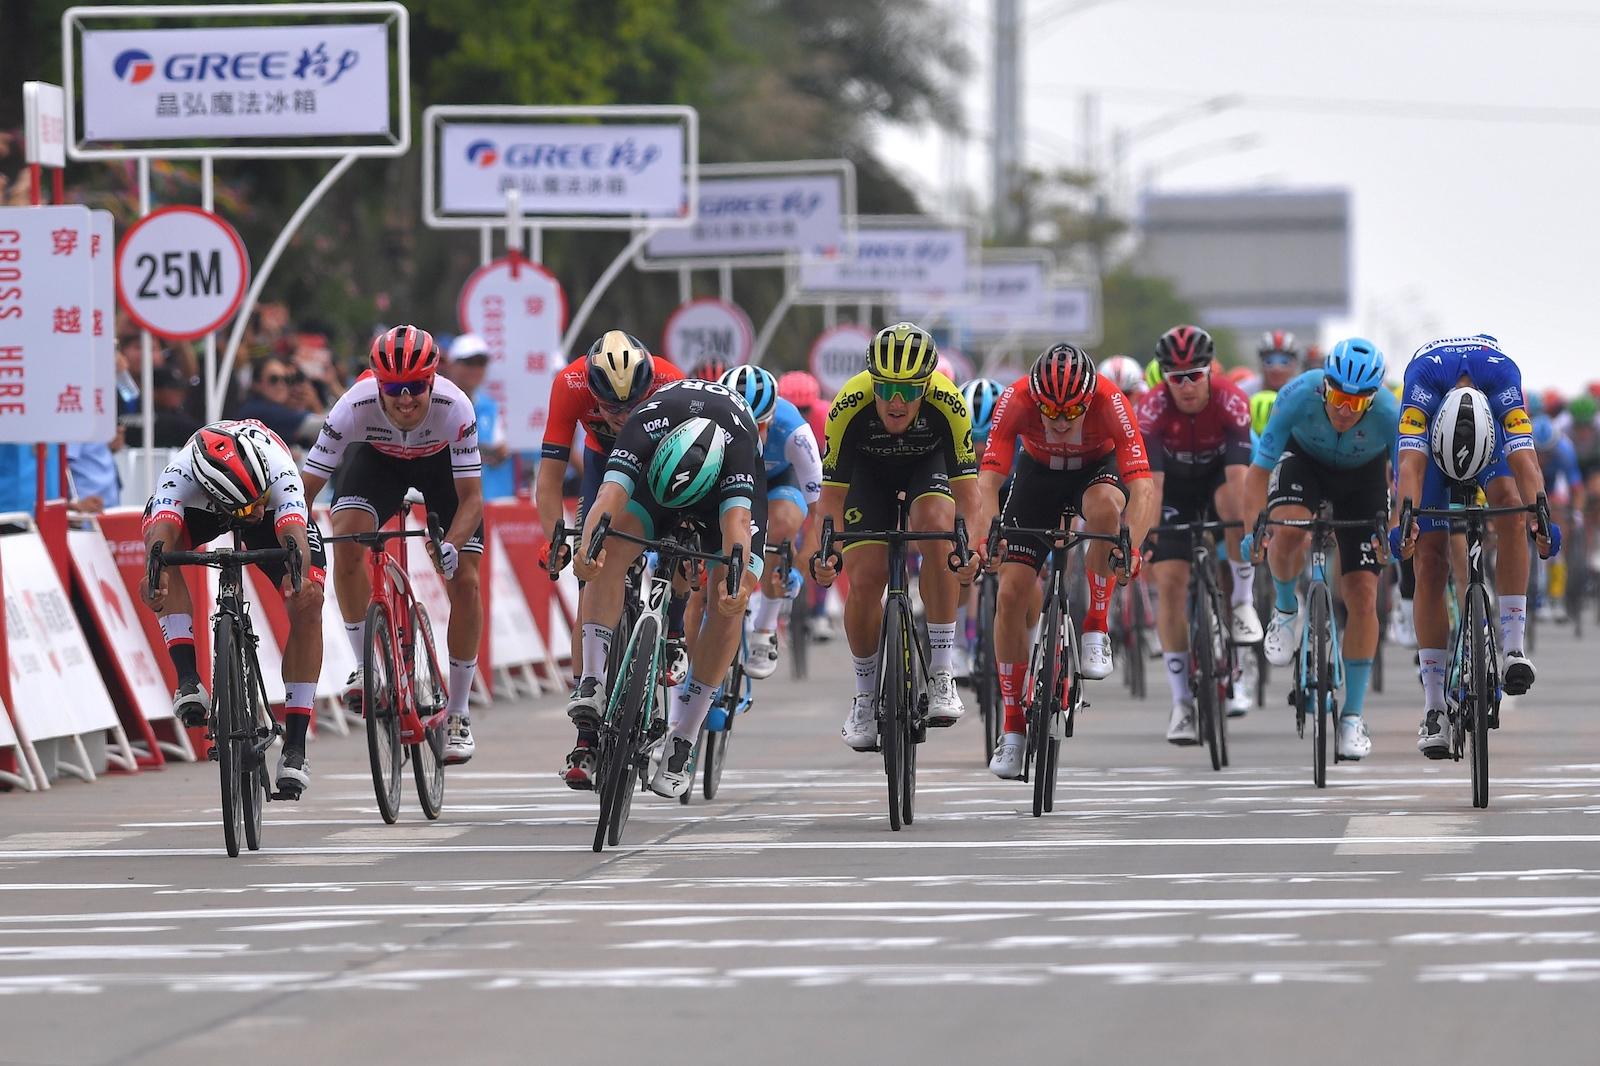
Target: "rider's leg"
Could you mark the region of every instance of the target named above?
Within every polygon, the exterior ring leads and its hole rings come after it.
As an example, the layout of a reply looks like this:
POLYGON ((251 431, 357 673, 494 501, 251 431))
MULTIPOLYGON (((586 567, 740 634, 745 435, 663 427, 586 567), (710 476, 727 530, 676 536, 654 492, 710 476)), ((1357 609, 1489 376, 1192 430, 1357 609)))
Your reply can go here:
MULTIPOLYGON (((669 735, 694 742, 709 710, 710 702, 739 648, 743 618, 742 614, 727 617, 708 602, 696 642, 688 679, 676 692, 669 707, 669 735)), ((707 583, 726 581, 726 573, 720 565, 708 569, 707 583)), ((743 578, 745 589, 750 592, 758 584, 754 574, 747 568, 743 578)), ((761 550, 758 542, 753 549, 761 550)))
MULTIPOLYGON (((1295 586, 1304 567, 1309 530, 1289 527, 1271 527, 1267 556, 1274 589, 1274 609, 1283 614, 1296 614, 1299 609, 1295 586)), ((1283 504, 1272 509, 1271 517, 1286 520, 1306 520, 1312 517, 1309 507, 1296 504, 1283 504)))
MULTIPOLYGON (((1108 613, 1112 593, 1111 544, 1101 541, 1092 541, 1086 548, 1085 564, 1090 588, 1090 601, 1084 621, 1084 631, 1105 634, 1108 630, 1108 613)), ((1083 491, 1080 507, 1086 533, 1115 534, 1119 528, 1127 498, 1116 482, 1102 481, 1090 485, 1083 491)))
POLYGON ((1413 557, 1415 581, 1414 619, 1419 651, 1419 670, 1424 689, 1424 711, 1441 711, 1445 709, 1444 689, 1447 666, 1448 615, 1444 599, 1444 588, 1449 559, 1449 542, 1452 538, 1446 529, 1423 532, 1418 536, 1413 557))
MULTIPOLYGON (((157 615, 167 649, 181 689, 187 684, 200 685, 194 642, 192 604, 184 570, 176 569, 165 570, 167 582, 167 599, 157 615)), ((164 520, 153 523, 147 533, 147 539, 152 543, 158 541, 167 545, 187 545, 183 527, 176 521, 164 520)))
POLYGON ((1191 565, 1187 559, 1169 559, 1153 563, 1151 569, 1152 577, 1158 593, 1157 625, 1173 700, 1177 702, 1191 700, 1188 673, 1188 632, 1186 599, 1191 565))
POLYGON ((1031 561, 1006 561, 1000 568, 994 626, 996 666, 1004 714, 1003 732, 1024 734, 1026 727, 1022 688, 1029 658, 1029 632, 1039 614, 1037 568, 1031 561))
MULTIPOLYGON (((919 585, 929 637, 930 673, 951 672, 953 661, 956 610, 961 591, 959 578, 948 568, 947 557, 953 546, 943 540, 921 543, 922 564, 920 568, 919 585)), ((956 512, 953 499, 944 493, 930 492, 916 498, 910 505, 909 525, 912 530, 935 532, 949 531, 953 526, 956 512)))
POLYGON ((877 662, 884 605, 883 600, 888 578, 888 560, 887 547, 880 543, 860 543, 844 548, 843 555, 845 568, 849 576, 849 583, 844 605, 844 626, 855 669, 856 689, 857 694, 874 694, 877 686, 877 662))
POLYGON ((477 665, 483 622, 479 571, 483 553, 469 548, 460 552, 456 575, 445 583, 451 609, 447 635, 448 663, 448 714, 465 716, 477 665))
MULTIPOLYGON (((1254 610, 1254 564, 1248 559, 1241 559, 1240 546, 1244 532, 1242 528, 1230 528, 1225 531, 1226 556, 1232 578, 1230 601, 1232 606, 1247 604, 1254 610)), ((1238 485, 1225 481, 1217 489, 1214 495, 1214 506, 1220 520, 1230 522, 1239 521, 1243 519, 1242 483, 1238 485)))
MULTIPOLYGON (((769 557, 760 588, 751 598, 751 630, 768 633, 774 632, 783 606, 788 600, 787 590, 788 574, 769 557)), ((778 545, 797 537, 805 517, 805 510, 785 494, 781 495, 769 495, 767 544, 778 545)))
MULTIPOLYGON (((1498 594, 1502 653, 1524 653, 1528 579, 1531 554, 1526 530, 1527 516, 1517 513, 1497 517, 1492 520, 1497 536, 1496 590, 1498 594)), ((1524 503, 1512 477, 1495 477, 1484 489, 1490 507, 1518 506, 1524 503)))
MULTIPOLYGON (((365 563, 366 547, 353 542, 338 542, 333 545, 335 591, 348 638, 358 664, 363 661, 365 652, 365 619, 371 597, 370 581, 365 563)), ((341 508, 336 504, 332 516, 332 535, 340 536, 352 533, 375 531, 378 527, 378 515, 364 504, 352 504, 341 508)))
POLYGON ((1347 569, 1340 579, 1340 588, 1347 612, 1342 649, 1345 682, 1344 699, 1341 713, 1345 716, 1361 716, 1378 640, 1379 620, 1377 614, 1378 573, 1364 569, 1347 569))
POLYGON ((298 592, 287 595, 284 602, 289 619, 289 633, 282 659, 282 677, 286 691, 285 748, 304 748, 323 658, 323 635, 322 631, 324 590, 320 580, 306 579, 298 592))
MULTIPOLYGON (((605 667, 616 625, 621 615, 625 589, 625 575, 643 549, 617 537, 606 542, 601 570, 594 580, 587 582, 579 610, 581 629, 581 678, 605 679, 605 667)), ((641 535, 642 526, 638 518, 630 509, 613 515, 612 528, 635 535, 641 535)))

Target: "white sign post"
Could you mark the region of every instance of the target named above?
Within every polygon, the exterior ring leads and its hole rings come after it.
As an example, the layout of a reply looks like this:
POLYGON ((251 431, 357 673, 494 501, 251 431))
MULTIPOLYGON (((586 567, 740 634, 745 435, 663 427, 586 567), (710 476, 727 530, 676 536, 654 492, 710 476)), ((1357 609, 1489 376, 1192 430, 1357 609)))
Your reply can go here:
POLYGON ((866 354, 875 333, 865 325, 843 324, 824 331, 812 345, 808 358, 809 367, 823 387, 824 395, 838 392, 849 379, 866 368, 866 354))
POLYGON ((30 165, 59 169, 65 167, 66 151, 66 105, 63 87, 41 82, 24 82, 25 158, 30 165))
POLYGON ((542 444, 551 387, 563 364, 561 344, 566 314, 566 298, 558 280, 541 266, 514 252, 477 269, 468 279, 458 299, 458 317, 461 330, 482 336, 491 354, 484 386, 501 409, 508 447, 514 451, 537 451, 542 444))
POLYGON ((157 210, 129 228, 116 252, 116 276, 119 301, 136 323, 158 336, 173 340, 192 340, 214 332, 232 317, 242 303, 249 280, 249 262, 243 243, 232 226, 213 213, 183 204, 157 210))
POLYGON ((703 298, 680 305, 672 314, 665 325, 662 348, 664 356, 678 367, 688 369, 707 359, 717 359, 731 366, 747 363, 751 354, 754 335, 751 319, 741 308, 731 302, 714 298, 703 298))

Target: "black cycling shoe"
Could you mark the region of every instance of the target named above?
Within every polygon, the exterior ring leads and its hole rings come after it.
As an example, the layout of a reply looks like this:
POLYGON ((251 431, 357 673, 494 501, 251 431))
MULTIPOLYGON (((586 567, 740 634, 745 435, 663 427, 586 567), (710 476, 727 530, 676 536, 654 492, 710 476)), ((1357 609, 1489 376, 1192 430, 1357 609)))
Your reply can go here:
POLYGON ((1503 672, 1503 690, 1506 695, 1513 696, 1523 695, 1531 689, 1535 679, 1535 671, 1532 663, 1522 652, 1506 652, 1503 672))

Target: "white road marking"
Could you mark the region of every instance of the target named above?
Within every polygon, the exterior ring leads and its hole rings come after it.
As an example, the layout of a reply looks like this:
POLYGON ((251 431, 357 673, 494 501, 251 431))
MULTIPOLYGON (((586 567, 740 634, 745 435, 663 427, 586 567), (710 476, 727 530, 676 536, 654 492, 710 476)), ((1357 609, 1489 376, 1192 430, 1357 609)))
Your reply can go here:
POLYGON ((1462 853, 1474 850, 1474 840, 1469 837, 1457 840, 1444 839, 1451 837, 1463 837, 1476 825, 1477 819, 1460 815, 1408 814, 1357 815, 1349 818, 1345 832, 1348 841, 1335 848, 1335 855, 1462 853), (1439 839, 1434 842, 1419 844, 1398 844, 1387 842, 1402 836, 1431 836, 1439 839))

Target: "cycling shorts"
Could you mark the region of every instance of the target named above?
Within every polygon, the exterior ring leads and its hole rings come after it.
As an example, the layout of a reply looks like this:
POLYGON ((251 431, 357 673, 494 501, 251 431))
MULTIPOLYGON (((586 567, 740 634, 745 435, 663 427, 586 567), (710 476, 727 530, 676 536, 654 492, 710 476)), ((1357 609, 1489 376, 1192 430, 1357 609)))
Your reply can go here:
MULTIPOLYGON (((182 525, 189 543, 179 550, 202 546, 231 530, 237 531, 241 546, 249 551, 282 547, 271 520, 248 523, 237 523, 227 516, 205 509, 185 508, 182 525)), ((326 556, 319 527, 313 521, 305 526, 310 558, 302 563, 304 579, 325 586, 326 556)), ((257 570, 271 581, 274 589, 278 589, 287 573, 287 563, 282 561, 253 564, 257 570)))
MULTIPOLYGON (((857 464, 853 469, 845 501, 845 531, 866 530, 893 530, 896 525, 898 492, 905 492, 907 508, 923 496, 940 496, 953 500, 943 451, 936 450, 904 463, 888 464, 881 461, 857 464)), ((857 544, 883 544, 883 541, 862 541, 857 544)))
MULTIPOLYGON (((1333 468, 1291 448, 1285 449, 1271 474, 1268 485, 1268 511, 1281 505, 1300 505, 1316 515, 1325 500, 1331 505, 1332 517, 1337 520, 1372 518, 1389 510, 1388 481, 1386 475, 1387 455, 1380 455, 1362 466, 1348 469, 1333 468)), ((1341 567, 1346 573, 1357 570, 1379 573, 1382 566, 1371 542, 1371 530, 1341 528, 1334 531, 1341 567)))
MULTIPOLYGON (((1093 485, 1109 484, 1121 492, 1126 503, 1126 491, 1120 480, 1115 452, 1087 463, 1079 470, 1054 470, 1019 451, 1014 465, 1014 490, 1008 495, 1002 514, 1002 524, 1033 528, 1053 528, 1066 510, 1080 515, 1083 493, 1093 485)), ((1048 542, 1039 537, 1019 537, 1007 541, 1005 561, 1019 563, 1038 571, 1051 550, 1048 542)))
MULTIPOLYGON (((1210 469, 1191 476, 1176 477, 1168 473, 1164 480, 1160 524, 1169 525, 1215 520, 1214 497, 1225 481, 1226 465, 1219 463, 1210 469)), ((1181 533, 1155 533, 1151 562, 1175 560, 1189 561, 1190 555, 1190 537, 1181 533)))
MULTIPOLYGON (((367 443, 355 443, 346 454, 341 466, 342 480, 331 511, 360 510, 371 514, 379 528, 401 511, 408 488, 415 489, 425 498, 427 510, 437 514, 442 527, 447 531, 454 522, 458 502, 449 449, 444 449, 431 455, 409 459, 386 455, 367 443)), ((483 553, 483 526, 480 522, 470 539, 460 550, 465 553, 483 553)))

